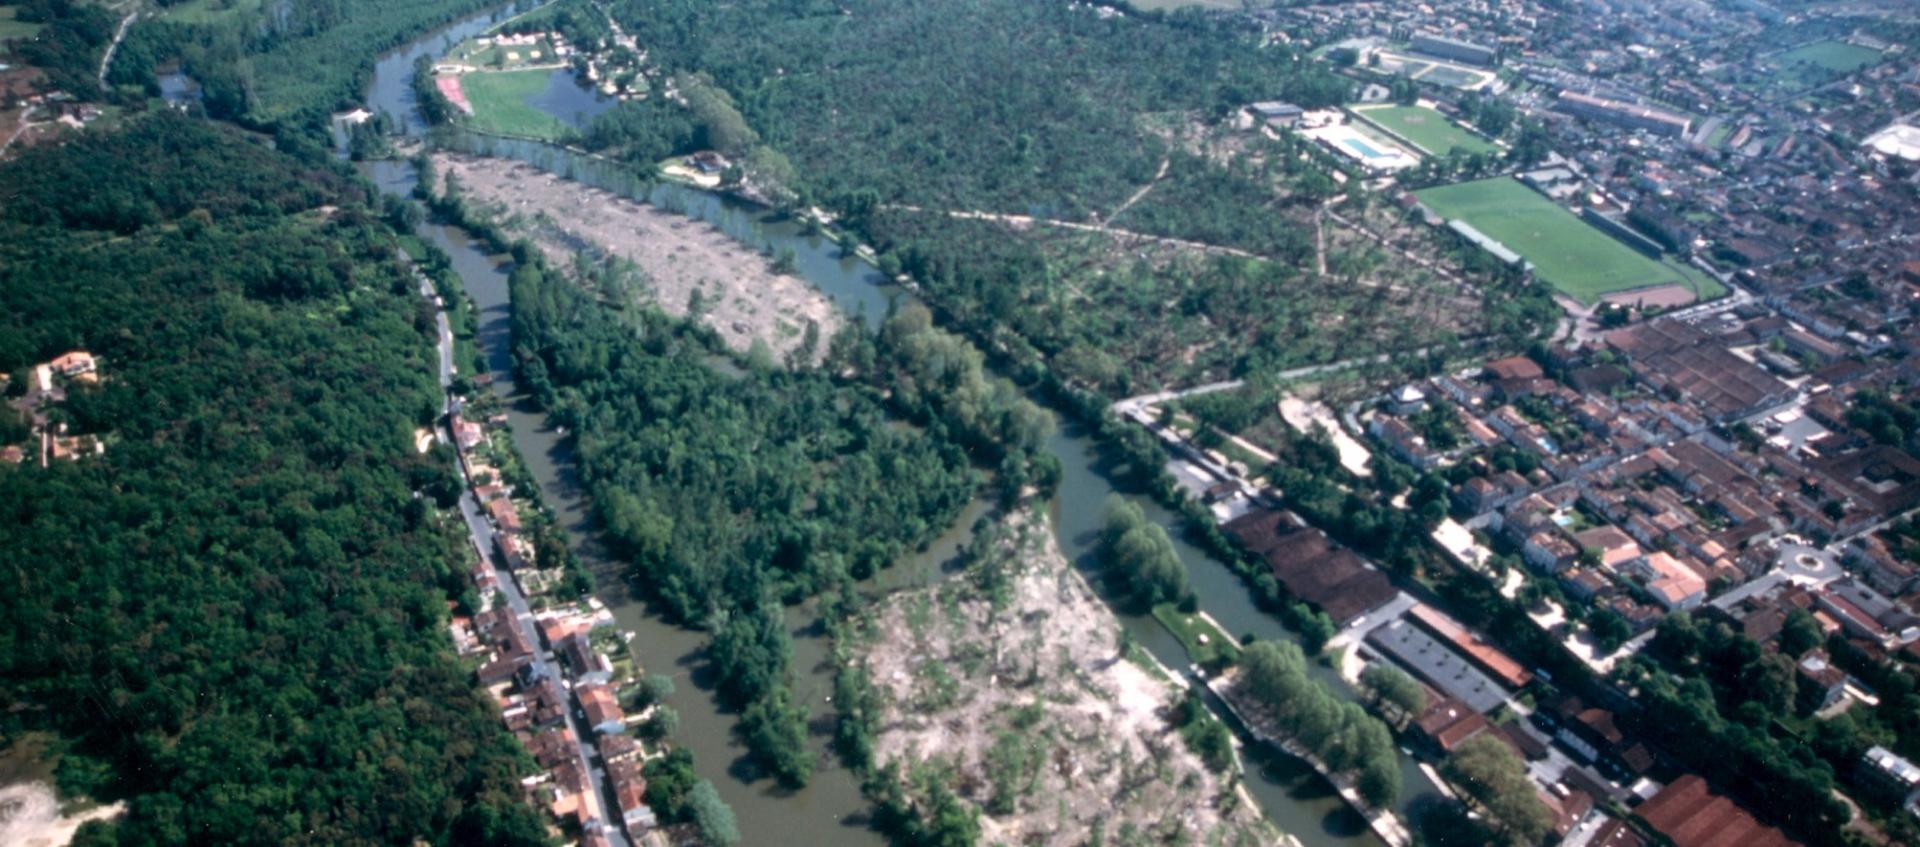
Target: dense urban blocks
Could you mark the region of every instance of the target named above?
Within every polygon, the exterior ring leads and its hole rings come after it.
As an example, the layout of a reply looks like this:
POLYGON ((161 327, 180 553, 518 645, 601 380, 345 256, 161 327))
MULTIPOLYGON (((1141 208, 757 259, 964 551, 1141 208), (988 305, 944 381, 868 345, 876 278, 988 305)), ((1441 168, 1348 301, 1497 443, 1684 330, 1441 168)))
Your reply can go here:
POLYGON ((1652 286, 1680 284, 1702 286, 1700 299, 1708 299, 1724 291, 1719 285, 1643 255, 1580 220, 1577 216, 1512 178, 1501 177, 1415 192, 1421 203, 1444 219, 1461 220, 1533 263, 1537 277, 1579 301, 1590 304, 1609 293, 1652 286))

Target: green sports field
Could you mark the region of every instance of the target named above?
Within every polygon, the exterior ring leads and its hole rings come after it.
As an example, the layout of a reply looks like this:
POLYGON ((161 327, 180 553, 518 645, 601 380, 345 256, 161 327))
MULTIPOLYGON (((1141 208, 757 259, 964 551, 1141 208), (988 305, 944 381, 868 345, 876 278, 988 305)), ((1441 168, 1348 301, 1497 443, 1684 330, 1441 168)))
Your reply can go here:
POLYGON ((1786 81, 1799 87, 1809 87, 1823 84, 1879 63, 1885 56, 1882 51, 1834 40, 1826 40, 1804 45, 1776 56, 1773 61, 1786 81))
POLYGON ((474 110, 470 125, 475 129, 486 132, 546 139, 558 138, 565 128, 562 122, 529 104, 528 100, 546 89, 552 70, 527 70, 471 73, 460 76, 461 86, 474 110))
POLYGON ((1591 304, 1609 292, 1660 284, 1697 284, 1703 300, 1723 293, 1720 285, 1700 275, 1690 274, 1638 253, 1511 177, 1500 177, 1415 192, 1421 203, 1443 218, 1462 220, 1534 263, 1536 276, 1583 303, 1591 304))
POLYGON ((1355 114, 1419 148, 1421 152, 1431 155, 1443 156, 1456 149, 1469 153, 1491 153, 1497 149, 1494 145, 1456 125, 1434 109, 1418 106, 1374 106, 1353 108, 1355 114))

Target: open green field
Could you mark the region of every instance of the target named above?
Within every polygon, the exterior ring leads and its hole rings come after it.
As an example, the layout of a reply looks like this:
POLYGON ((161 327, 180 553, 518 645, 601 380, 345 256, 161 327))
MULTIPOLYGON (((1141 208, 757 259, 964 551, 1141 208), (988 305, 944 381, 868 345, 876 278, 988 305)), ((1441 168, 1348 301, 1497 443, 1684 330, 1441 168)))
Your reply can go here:
POLYGON ((1462 220, 1534 263, 1536 276, 1583 303, 1591 304, 1609 292, 1660 284, 1704 283, 1703 300, 1721 292, 1718 284, 1639 254, 1511 177, 1501 177, 1417 191, 1420 202, 1443 218, 1462 220))
POLYGON ((1809 87, 1823 84, 1876 64, 1884 58, 1882 51, 1838 41, 1826 40, 1802 46, 1776 56, 1773 61, 1780 69, 1781 78, 1797 87, 1809 87))
POLYGON ((43 24, 30 22, 23 22, 16 20, 20 8, 16 6, 0 6, 0 41, 29 38, 38 32, 43 24))
POLYGON ((446 55, 447 60, 484 68, 508 70, 531 66, 551 66, 560 61, 551 42, 543 39, 532 45, 505 46, 493 45, 482 45, 476 40, 470 40, 462 43, 446 55))
POLYGON ((565 128, 562 122, 530 105, 527 101, 545 89, 552 71, 547 70, 512 71, 471 73, 460 76, 461 85, 474 110, 469 126, 484 132, 548 139, 558 138, 565 128))
POLYGON ((239 13, 252 11, 261 7, 261 0, 189 0, 166 8, 162 16, 171 21, 187 24, 206 24, 215 23, 239 13))
POLYGON ((1200 615, 1181 612, 1173 603, 1163 603, 1152 608, 1152 615, 1165 626, 1182 644, 1193 663, 1211 668, 1230 663, 1240 655, 1240 646, 1231 636, 1200 615))
POLYGON ((1373 106, 1353 108, 1354 114, 1417 147, 1419 151, 1430 155, 1443 156, 1456 149, 1469 153, 1491 153, 1497 149, 1494 145, 1453 123, 1436 110, 1419 106, 1373 106))

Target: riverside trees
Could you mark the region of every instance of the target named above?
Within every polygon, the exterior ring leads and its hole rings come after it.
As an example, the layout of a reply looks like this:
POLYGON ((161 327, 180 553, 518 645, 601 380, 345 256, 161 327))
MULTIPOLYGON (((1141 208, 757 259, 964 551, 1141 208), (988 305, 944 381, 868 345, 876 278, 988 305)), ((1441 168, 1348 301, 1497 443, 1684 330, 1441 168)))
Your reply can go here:
POLYGON ((1442 765, 1442 772, 1448 782, 1461 788, 1473 805, 1490 817, 1497 837, 1512 845, 1536 845, 1551 829, 1554 820, 1548 809, 1538 798, 1537 790, 1528 775, 1524 764, 1506 743, 1484 733, 1461 744, 1442 765))
POLYGON ((1106 566, 1109 580, 1137 610, 1148 609, 1160 603, 1188 603, 1191 599, 1187 569, 1175 550, 1164 528, 1148 519, 1137 504, 1118 495, 1111 495, 1106 505, 1106 519, 1100 542, 1101 557, 1106 566))
POLYGON ((1390 805, 1398 795, 1399 769, 1391 734, 1384 723, 1368 714, 1360 704, 1342 699, 1325 685, 1308 676, 1305 656, 1295 644, 1262 640, 1252 644, 1242 653, 1240 686, 1258 708, 1275 721, 1275 729, 1301 745, 1334 772, 1353 775, 1357 789, 1367 802, 1376 807, 1390 805))

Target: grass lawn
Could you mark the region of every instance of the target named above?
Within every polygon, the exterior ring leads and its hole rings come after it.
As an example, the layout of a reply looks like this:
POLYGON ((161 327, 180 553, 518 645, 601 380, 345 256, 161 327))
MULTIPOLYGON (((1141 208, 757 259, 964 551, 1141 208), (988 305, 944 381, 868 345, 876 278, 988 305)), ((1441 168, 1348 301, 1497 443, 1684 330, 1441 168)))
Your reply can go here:
POLYGON ((1418 106, 1377 106, 1354 108, 1354 114, 1417 147, 1420 151, 1430 155, 1443 156, 1456 149, 1471 153, 1491 153, 1497 149, 1493 144, 1456 125, 1435 110, 1418 106))
POLYGON ((552 72, 548 70, 468 73, 460 77, 462 88, 475 111, 469 125, 480 131, 545 139, 558 138, 566 127, 560 120, 539 110, 528 103, 529 99, 545 90, 552 72))
POLYGON ((1779 68, 1783 79, 1799 87, 1809 87, 1825 83, 1878 63, 1885 57, 1881 51, 1839 41, 1824 40, 1796 48, 1774 57, 1773 61, 1779 68))
POLYGON ((1238 657, 1240 650, 1238 643, 1229 635, 1198 614, 1189 615, 1182 612, 1173 604, 1159 604, 1152 609, 1153 616, 1170 630, 1182 644, 1193 663, 1206 667, 1216 668, 1238 657), (1202 644, 1200 639, 1204 635, 1207 643, 1202 644))
POLYGON ((528 66, 551 65, 560 61, 550 41, 543 39, 532 45, 520 45, 508 47, 495 45, 481 46, 477 39, 463 42, 447 55, 447 59, 486 69, 513 70, 528 66))
POLYGON ((32 22, 23 22, 16 20, 20 8, 16 6, 5 6, 0 8, 0 41, 29 38, 36 34, 43 24, 32 22))
POLYGON ((1534 263, 1536 276, 1569 295, 1589 305, 1606 293, 1657 284, 1687 282, 1690 278, 1674 267, 1639 254, 1511 177, 1501 177, 1419 191, 1415 194, 1425 206, 1446 219, 1461 219, 1534 263))
POLYGON ((262 0, 186 0, 188 1, 167 8, 163 14, 166 19, 183 24, 206 24, 216 22, 237 12, 248 11, 259 8, 262 0))

